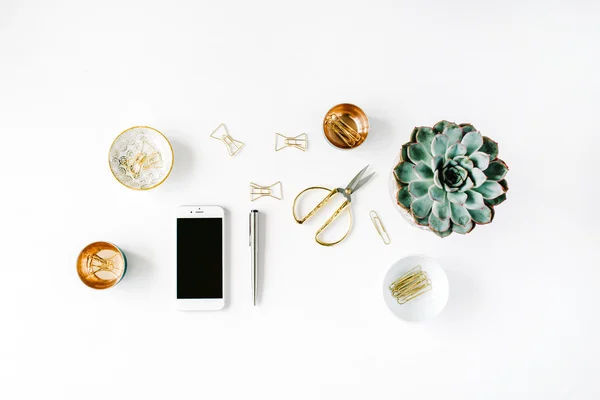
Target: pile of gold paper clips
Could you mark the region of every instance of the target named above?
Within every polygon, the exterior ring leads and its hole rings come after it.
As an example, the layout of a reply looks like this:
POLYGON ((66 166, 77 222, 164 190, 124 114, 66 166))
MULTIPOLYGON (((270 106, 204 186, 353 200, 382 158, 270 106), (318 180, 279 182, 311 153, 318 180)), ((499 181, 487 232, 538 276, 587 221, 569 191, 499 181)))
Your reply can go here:
POLYGON ((357 145, 361 140, 361 136, 356 129, 346 123, 343 119, 339 117, 335 114, 332 114, 327 117, 327 122, 329 129, 333 132, 349 147, 353 147, 357 145))
POLYGON ((418 297, 431 289, 431 281, 427 273, 421 269, 420 264, 410 270, 392 283, 389 287, 392 295, 396 299, 399 304, 404 304, 418 297))

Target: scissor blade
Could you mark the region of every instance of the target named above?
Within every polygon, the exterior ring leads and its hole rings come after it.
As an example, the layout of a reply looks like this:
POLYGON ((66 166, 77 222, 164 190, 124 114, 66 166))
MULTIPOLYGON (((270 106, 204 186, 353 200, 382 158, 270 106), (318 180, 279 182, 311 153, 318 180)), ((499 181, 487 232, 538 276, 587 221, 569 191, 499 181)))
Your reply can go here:
POLYGON ((363 186, 367 181, 371 179, 371 178, 375 173, 375 171, 359 181, 356 185, 353 190, 353 192, 355 192, 363 186))
POLYGON ((367 169, 368 169, 369 165, 368 165, 362 169, 350 182, 346 187, 347 188, 353 190, 354 190, 354 186, 359 179, 360 179, 367 169))

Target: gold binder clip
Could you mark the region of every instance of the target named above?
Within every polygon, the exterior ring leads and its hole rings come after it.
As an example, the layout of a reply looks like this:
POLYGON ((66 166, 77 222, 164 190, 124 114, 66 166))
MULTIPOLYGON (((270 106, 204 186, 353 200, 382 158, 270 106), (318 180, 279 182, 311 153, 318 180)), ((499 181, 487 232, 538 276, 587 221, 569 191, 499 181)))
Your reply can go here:
POLYGON ((339 117, 335 113, 331 113, 327 118, 327 122, 329 129, 333 132, 350 148, 356 146, 362 139, 361 135, 357 131, 357 130, 344 121, 344 119, 339 117))
POLYGON ((307 141, 307 135, 306 133, 293 137, 287 137, 276 132, 275 150, 279 151, 284 148, 289 147, 294 147, 302 151, 306 151, 308 142, 307 141), (281 137, 284 140, 280 140, 281 137))
POLYGON ((261 197, 266 196, 272 197, 278 200, 282 200, 282 185, 280 181, 279 181, 269 186, 262 186, 252 182, 250 184, 250 197, 251 201, 254 201, 261 197), (278 188, 278 196, 272 193, 274 188, 278 188))
POLYGON ((377 213, 373 210, 371 210, 369 214, 370 217, 375 227, 375 228, 385 244, 387 245, 391 243, 391 240, 384 226, 377 213))
POLYGON ((211 134, 210 137, 222 141, 226 145, 229 155, 233 156, 239 152, 243 147, 244 143, 236 140, 231 137, 225 124, 221 123, 211 134), (223 127, 224 133, 220 135, 216 133, 223 127))
POLYGON ((389 287, 392 296, 396 299, 399 304, 404 304, 431 290, 431 281, 427 273, 421 269, 421 265, 418 265, 394 281, 389 287))

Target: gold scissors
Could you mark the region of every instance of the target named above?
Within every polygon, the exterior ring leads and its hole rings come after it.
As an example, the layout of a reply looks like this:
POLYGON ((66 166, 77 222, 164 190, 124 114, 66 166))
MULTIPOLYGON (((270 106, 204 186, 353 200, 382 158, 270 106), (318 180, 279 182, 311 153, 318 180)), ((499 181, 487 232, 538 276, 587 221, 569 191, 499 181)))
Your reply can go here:
POLYGON ((351 208, 352 194, 362 187, 374 174, 374 172, 363 178, 362 178, 369 166, 368 164, 355 176, 345 188, 337 188, 331 189, 323 187, 309 187, 298 194, 295 199, 293 205, 293 216, 297 223, 302 224, 313 216, 324 206, 338 194, 340 194, 346 199, 343 203, 317 231, 315 235, 316 242, 324 246, 332 246, 339 243, 345 239, 351 231, 352 225, 352 215, 351 208), (336 241, 332 242, 326 242, 320 239, 319 235, 324 232, 327 228, 344 210, 348 210, 349 216, 349 225, 347 230, 343 237, 336 241), (296 213, 296 204, 299 198, 304 194, 314 190, 320 190, 329 191, 329 193, 321 202, 304 217, 298 217, 296 213))

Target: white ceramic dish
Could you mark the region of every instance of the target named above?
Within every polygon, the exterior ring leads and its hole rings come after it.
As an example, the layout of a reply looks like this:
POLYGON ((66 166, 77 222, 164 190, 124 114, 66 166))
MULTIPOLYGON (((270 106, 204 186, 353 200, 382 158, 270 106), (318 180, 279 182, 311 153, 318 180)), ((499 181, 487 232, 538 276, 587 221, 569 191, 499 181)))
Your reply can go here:
POLYGON ((405 321, 414 322, 423 322, 434 318, 443 310, 447 303, 449 295, 449 285, 447 277, 444 271, 438 263, 432 259, 422 255, 413 255, 401 259, 395 262, 390 268, 386 274, 383 283, 383 297, 389 309, 397 316, 405 321), (432 289, 411 301, 402 305, 397 303, 396 299, 392 296, 389 287, 394 281, 417 265, 421 266, 422 270, 428 274, 431 281, 432 289))
POLYGON ((129 188, 139 190, 148 190, 158 186, 167 179, 172 169, 174 158, 173 151, 170 143, 166 137, 156 129, 145 126, 138 126, 127 129, 116 137, 109 151, 109 165, 114 176, 120 183, 129 188))

